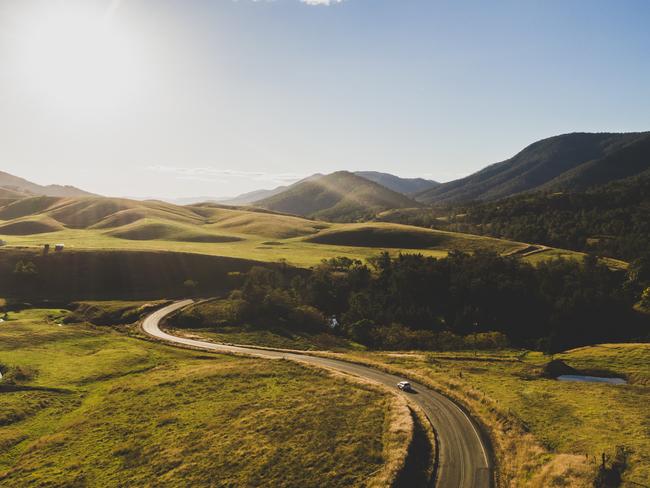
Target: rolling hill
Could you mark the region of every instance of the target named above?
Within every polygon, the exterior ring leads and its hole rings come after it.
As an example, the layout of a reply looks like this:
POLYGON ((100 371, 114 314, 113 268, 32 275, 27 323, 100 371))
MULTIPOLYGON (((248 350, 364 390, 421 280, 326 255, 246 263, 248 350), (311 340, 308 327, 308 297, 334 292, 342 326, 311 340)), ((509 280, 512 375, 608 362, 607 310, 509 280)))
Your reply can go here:
MULTIPOLYGON (((439 185, 439 183, 434 181, 421 178, 403 178, 387 173, 372 171, 357 171, 352 173, 354 174, 383 186, 395 192, 409 196, 421 192, 439 185)), ((219 203, 231 205, 249 205, 255 202, 267 199, 284 192, 292 187, 307 181, 322 178, 323 174, 315 174, 291 185, 280 186, 273 189, 261 189, 245 193, 233 198, 225 199, 220 199, 206 198, 202 201, 218 201, 219 203)), ((184 203, 192 203, 200 201, 200 199, 194 199, 184 203)))
POLYGON ((413 195, 438 186, 441 184, 435 181, 421 178, 403 178, 387 173, 372 171, 356 171, 354 174, 379 184, 393 191, 407 195, 413 195))
MULTIPOLYGON (((32 197, 5 204, 0 203, 0 237, 6 244, 6 251, 26 248, 38 253, 44 243, 65 243, 65 253, 87 250, 103 251, 112 250, 192 253, 269 262, 286 261, 297 266, 309 266, 320 263, 322 259, 344 256, 356 259, 366 259, 386 248, 392 255, 415 249, 426 256, 443 257, 451 250, 472 252, 478 249, 488 249, 501 254, 519 253, 522 259, 530 259, 522 252, 530 246, 524 243, 458 233, 436 231, 411 226, 372 222, 359 224, 333 223, 284 214, 258 208, 231 207, 215 204, 180 206, 158 201, 142 201, 97 197, 70 198, 32 197)), ((580 254, 548 248, 541 255, 548 257, 563 256, 570 258, 580 254)), ((406 197, 396 194, 400 198, 410 202, 406 197)))
POLYGON ((290 185, 285 185, 279 186, 273 189, 260 189, 244 193, 233 198, 223 199, 218 200, 218 203, 227 205, 240 206, 250 205, 255 202, 269 198, 279 194, 294 186, 300 185, 302 183, 320 178, 324 175, 317 173, 302 179, 290 185))
POLYGON ((286 190, 289 186, 281 186, 271 190, 264 189, 256 190, 239 195, 233 198, 219 200, 220 203, 231 205, 247 205, 259 200, 272 197, 286 190))
POLYGON ((489 166, 478 172, 464 178, 449 182, 417 194, 415 198, 419 201, 428 204, 453 204, 478 200, 495 200, 526 192, 540 190, 565 191, 575 191, 637 175, 650 170, 650 132, 617 134, 611 133, 571 133, 545 139, 532 144, 510 159, 489 166))
POLYGON ((75 197, 90 196, 93 194, 84 191, 72 186, 54 185, 49 185, 45 186, 36 184, 25 179, 0 171, 0 198, 21 198, 29 196, 75 197))
POLYGON ((350 222, 371 218, 378 212, 389 209, 416 207, 421 205, 404 195, 391 190, 381 185, 349 172, 341 171, 332 174, 308 179, 293 185, 281 193, 253 203, 258 206, 275 211, 331 221, 350 222))

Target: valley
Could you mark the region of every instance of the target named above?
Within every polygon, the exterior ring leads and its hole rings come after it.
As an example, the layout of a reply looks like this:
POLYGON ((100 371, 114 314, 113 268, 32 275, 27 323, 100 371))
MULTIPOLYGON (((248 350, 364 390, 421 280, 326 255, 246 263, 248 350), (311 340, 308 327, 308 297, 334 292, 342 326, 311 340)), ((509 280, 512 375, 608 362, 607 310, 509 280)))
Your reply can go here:
POLYGON ((215 476, 226 485, 333 486, 431 486, 489 486, 545 488, 549 486, 604 487, 606 479, 619 479, 617 486, 634 486, 650 477, 646 457, 647 340, 650 311, 644 167, 645 134, 586 136, 580 134, 540 141, 513 158, 460 182, 442 183, 375 172, 338 172, 310 177, 276 191, 252 193, 266 198, 238 206, 209 202, 178 205, 162 201, 104 197, 46 186, 0 186, 0 309, 0 400, 4 412, 0 422, 0 485, 115 485, 121 480, 140 485, 156 476, 162 486, 207 486, 215 476), (623 378, 623 384, 558 381, 563 374, 623 378), (415 386, 416 394, 396 394, 395 384, 406 377, 415 386), (145 324, 163 311, 162 332, 145 324), (184 298, 182 309, 168 315, 164 307, 184 298), (78 454, 99 445, 92 456, 80 460, 78 454), (601 169, 613 163, 625 165, 610 173, 601 169), (150 342, 151 335, 170 344, 150 342))
POLYGON ((650 2, 640 0, 551 2, 392 0, 0 0, 0 488, 650 488, 650 29, 650 2))

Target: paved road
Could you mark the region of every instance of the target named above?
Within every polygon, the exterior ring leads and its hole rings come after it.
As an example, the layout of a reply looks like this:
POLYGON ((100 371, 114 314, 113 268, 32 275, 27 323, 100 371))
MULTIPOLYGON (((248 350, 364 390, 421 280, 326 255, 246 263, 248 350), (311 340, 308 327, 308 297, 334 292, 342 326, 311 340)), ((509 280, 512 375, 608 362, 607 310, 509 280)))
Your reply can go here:
MULTIPOLYGON (((483 444, 475 424, 458 406, 446 397, 420 384, 411 382, 416 392, 407 396, 421 407, 437 432, 439 443, 439 454, 440 460, 436 486, 446 488, 489 488, 491 484, 491 466, 486 448, 483 444)), ((307 355, 299 352, 284 352, 246 347, 225 345, 195 340, 174 336, 163 331, 159 327, 160 320, 171 313, 192 303, 190 299, 167 306, 153 313, 144 320, 142 328, 149 335, 164 341, 210 351, 237 353, 258 357, 274 359, 283 358, 333 369, 375 381, 393 388, 403 378, 368 367, 338 360, 307 355)))

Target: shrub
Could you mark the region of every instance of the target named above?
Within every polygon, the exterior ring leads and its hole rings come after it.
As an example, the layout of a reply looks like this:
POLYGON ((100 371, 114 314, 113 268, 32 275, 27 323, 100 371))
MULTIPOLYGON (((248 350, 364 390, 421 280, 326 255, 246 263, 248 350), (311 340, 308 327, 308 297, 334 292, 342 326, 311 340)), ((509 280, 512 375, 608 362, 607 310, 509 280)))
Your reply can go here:
POLYGON ((134 302, 108 301, 106 302, 76 302, 72 304, 74 310, 67 315, 62 322, 67 323, 89 322, 95 325, 105 326, 125 324, 129 324, 137 321, 166 302, 162 301, 148 303, 134 302))
POLYGON ((5 371, 3 374, 3 381, 8 384, 14 384, 23 383, 31 380, 35 378, 37 374, 37 370, 31 367, 25 366, 15 366, 11 367, 5 367, 5 371))
POLYGON ((196 281, 189 279, 188 279, 183 282, 183 287, 186 293, 187 293, 191 296, 195 294, 198 287, 198 283, 196 281))
POLYGON ((417 330, 413 330, 400 324, 390 324, 392 325, 375 328, 371 335, 371 341, 373 346, 385 349, 399 350, 422 349, 433 349, 435 342, 435 335, 432 331, 417 330))
POLYGON ((500 332, 485 332, 483 333, 473 334, 469 336, 465 337, 464 341, 467 348, 473 347, 479 349, 502 349, 509 346, 509 342, 507 336, 500 332))
POLYGON ((344 330, 350 338, 356 342, 363 344, 370 344, 372 335, 372 332, 376 326, 373 322, 367 319, 363 319, 352 323, 344 327, 344 330))
POLYGON ((641 305, 647 308, 650 308, 650 287, 647 287, 643 292, 641 296, 641 305))
POLYGON ((622 476, 628 467, 630 453, 632 452, 624 446, 617 446, 614 457, 610 460, 606 454, 602 454, 602 462, 598 470, 594 483, 594 488, 614 488, 622 485, 622 476))
POLYGON ((251 308, 248 302, 240 298, 233 298, 234 294, 229 299, 217 300, 204 303, 190 307, 180 311, 172 320, 174 324, 181 327, 194 328, 201 328, 216 327, 230 325, 240 325, 249 320, 251 313, 251 308))
POLYGON ((14 275, 23 277, 32 276, 39 274, 35 264, 33 262, 20 260, 16 264, 13 271, 14 275))
POLYGON ((327 323, 325 316, 318 310, 311 306, 303 305, 297 307, 290 311, 289 316, 289 323, 290 327, 297 330, 314 332, 325 330, 327 323))

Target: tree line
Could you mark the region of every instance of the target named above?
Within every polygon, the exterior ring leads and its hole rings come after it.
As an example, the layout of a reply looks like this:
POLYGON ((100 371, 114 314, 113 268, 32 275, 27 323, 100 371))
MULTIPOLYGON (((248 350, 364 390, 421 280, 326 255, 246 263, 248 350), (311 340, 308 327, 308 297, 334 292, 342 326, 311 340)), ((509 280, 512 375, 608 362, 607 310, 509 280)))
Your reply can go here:
POLYGON ((563 248, 632 261, 646 254, 650 248, 650 175, 628 179, 580 192, 550 192, 528 193, 492 202, 476 202, 449 208, 431 208, 413 212, 395 212, 384 220, 432 228, 490 236, 563 248))
POLYGON ((228 302, 219 306, 228 310, 228 320, 264 325, 284 325, 302 330, 320 331, 333 327, 335 332, 370 347, 392 349, 438 349, 472 347, 502 347, 507 344, 553 352, 583 345, 613 341, 649 339, 648 316, 633 309, 650 281, 648 263, 640 263, 628 272, 612 271, 590 255, 581 262, 561 259, 543 262, 534 266, 512 257, 504 257, 488 252, 467 253, 453 252, 446 258, 427 257, 417 254, 403 254, 393 259, 385 252, 365 262, 346 258, 337 258, 324 261, 307 274, 297 275, 288 268, 253 267, 246 275, 242 286, 232 293, 228 302))

